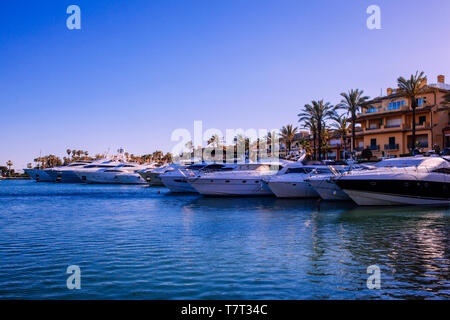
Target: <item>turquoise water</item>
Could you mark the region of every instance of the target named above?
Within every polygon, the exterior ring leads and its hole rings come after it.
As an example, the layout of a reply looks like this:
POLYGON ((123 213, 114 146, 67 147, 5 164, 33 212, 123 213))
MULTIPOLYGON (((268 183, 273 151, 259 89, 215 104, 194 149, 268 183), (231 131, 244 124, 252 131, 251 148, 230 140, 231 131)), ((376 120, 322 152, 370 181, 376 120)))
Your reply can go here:
POLYGON ((350 203, 327 203, 314 200, 284 200, 273 198, 206 198, 196 195, 171 195, 166 189, 135 186, 110 186, 36 183, 32 181, 0 181, 0 298, 85 299, 293 299, 450 298, 450 207, 357 208, 350 203), (81 270, 81 290, 69 290, 66 286, 68 265, 78 265, 81 270), (381 289, 369 290, 366 285, 367 269, 372 264, 381 268, 381 289))

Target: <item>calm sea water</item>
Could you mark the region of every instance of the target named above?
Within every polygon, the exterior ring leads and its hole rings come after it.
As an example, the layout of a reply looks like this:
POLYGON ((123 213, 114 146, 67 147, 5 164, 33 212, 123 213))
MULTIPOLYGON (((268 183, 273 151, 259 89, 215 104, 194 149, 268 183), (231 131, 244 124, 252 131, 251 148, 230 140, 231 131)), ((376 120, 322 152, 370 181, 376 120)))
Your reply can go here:
POLYGON ((0 298, 85 299, 316 299, 424 298, 450 299, 450 207, 357 208, 350 203, 320 203, 315 200, 282 200, 274 198, 206 198, 196 195, 171 195, 166 189, 135 186, 110 186, 36 183, 32 181, 0 181, 0 298), (78 265, 81 269, 81 290, 69 290, 66 286, 68 265, 78 265), (378 265, 381 270, 381 290, 369 290, 366 285, 369 265, 378 265))

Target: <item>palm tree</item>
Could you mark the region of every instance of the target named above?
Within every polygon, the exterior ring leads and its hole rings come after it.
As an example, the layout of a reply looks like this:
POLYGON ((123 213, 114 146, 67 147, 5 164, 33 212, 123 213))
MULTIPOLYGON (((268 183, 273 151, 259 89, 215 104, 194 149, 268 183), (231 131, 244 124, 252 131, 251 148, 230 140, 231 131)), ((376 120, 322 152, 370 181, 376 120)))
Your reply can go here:
POLYGON ((316 123, 318 136, 318 148, 319 160, 323 159, 322 158, 322 135, 325 128, 325 122, 332 117, 335 113, 336 107, 332 105, 328 102, 324 102, 324 100, 320 100, 316 101, 312 101, 311 104, 304 105, 304 111, 298 114, 300 122, 310 121, 312 120, 316 123))
POLYGON ((355 128, 356 124, 357 114, 367 101, 368 101, 369 97, 367 96, 363 96, 364 91, 357 89, 352 89, 346 93, 340 93, 343 98, 337 107, 344 110, 351 116, 352 132, 352 152, 355 152, 356 140, 356 132, 355 128))
POLYGON ((167 163, 171 163, 173 161, 173 157, 171 153, 166 153, 163 158, 163 161, 167 163))
POLYGON ((309 141, 305 140, 306 139, 301 139, 299 143, 303 150, 305 151, 307 156, 310 157, 312 154, 312 152, 309 141))
POLYGON ((346 146, 346 138, 349 131, 349 119, 342 115, 335 114, 332 118, 333 121, 334 119, 334 124, 333 122, 332 126, 335 130, 335 131, 343 141, 344 145, 344 155, 347 151, 346 146))
POLYGON ((291 146, 295 135, 298 129, 297 127, 293 127, 293 125, 291 124, 289 124, 281 128, 281 138, 286 145, 289 154, 291 151, 291 146))
POLYGON ((8 167, 8 176, 11 176, 11 168, 13 164, 11 160, 8 160, 6 163, 6 164, 8 167))
POLYGON ((210 139, 207 142, 208 145, 211 145, 211 147, 217 147, 217 149, 220 145, 220 139, 219 135, 215 134, 213 135, 212 135, 210 139))
POLYGON ((159 163, 164 155, 162 151, 158 150, 154 151, 152 155, 153 161, 158 161, 159 163))
POLYGON ((67 149, 66 152, 69 157, 72 151, 71 150, 71 149, 67 149))
POLYGON ((447 93, 443 98, 444 100, 440 103, 444 106, 450 106, 450 93, 447 93))
POLYGON ((307 119, 302 121, 305 128, 309 130, 313 135, 313 151, 312 156, 313 154, 313 159, 316 160, 317 158, 316 145, 317 133, 317 129, 316 122, 312 119, 307 120, 307 119))
POLYGON ((416 126, 415 119, 416 109, 418 105, 416 98, 422 91, 423 85, 425 84, 426 78, 423 71, 421 72, 416 71, 416 73, 411 75, 410 79, 406 79, 402 77, 397 78, 398 86, 398 92, 409 98, 411 102, 411 107, 413 112, 412 117, 412 147, 414 151, 416 144, 416 126))

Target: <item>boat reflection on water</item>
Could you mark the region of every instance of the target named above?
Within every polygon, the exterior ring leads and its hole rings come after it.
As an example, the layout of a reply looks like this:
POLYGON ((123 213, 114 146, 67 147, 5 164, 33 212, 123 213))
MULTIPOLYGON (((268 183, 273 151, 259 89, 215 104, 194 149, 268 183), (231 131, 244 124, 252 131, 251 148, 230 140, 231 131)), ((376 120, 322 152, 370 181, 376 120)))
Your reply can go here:
POLYGON ((378 296, 404 299, 413 298, 429 298, 437 295, 449 297, 450 280, 448 276, 450 272, 450 253, 448 249, 450 245, 450 231, 449 227, 450 219, 450 211, 448 206, 435 206, 431 207, 383 207, 357 207, 341 213, 336 220, 336 235, 342 245, 342 255, 349 254, 351 265, 367 266, 376 265, 381 268, 383 291, 370 293, 378 296))
POLYGON ((248 247, 257 246, 251 250, 255 256, 259 255, 253 250, 273 253, 272 261, 267 265, 283 265, 287 273, 297 269, 298 281, 303 281, 327 291, 330 296, 339 296, 345 298, 353 298, 357 287, 359 299, 382 298, 394 299, 417 298, 448 297, 450 266, 450 256, 449 247, 450 231, 448 227, 450 220, 450 211, 448 207, 358 207, 351 202, 333 202, 304 199, 251 198, 245 199, 208 198, 198 197, 185 204, 183 212, 184 225, 189 236, 197 228, 196 223, 203 223, 202 229, 210 230, 214 227, 216 232, 203 234, 202 240, 206 243, 224 232, 239 239, 241 247, 242 255, 247 254, 248 247), (371 290, 366 287, 367 267, 377 265, 381 270, 381 290, 371 290))
POLYGON ((258 210, 263 210, 268 211, 274 214, 279 214, 285 210, 292 212, 292 210, 298 209, 298 212, 311 211, 325 211, 342 212, 355 207, 356 206, 353 202, 331 201, 322 201, 318 199, 311 198, 301 199, 289 199, 270 197, 227 198, 221 197, 203 197, 199 196, 192 200, 187 206, 192 209, 196 208, 201 209, 208 209, 212 211, 216 210, 219 211, 223 210, 228 212, 234 209, 239 211, 258 210))

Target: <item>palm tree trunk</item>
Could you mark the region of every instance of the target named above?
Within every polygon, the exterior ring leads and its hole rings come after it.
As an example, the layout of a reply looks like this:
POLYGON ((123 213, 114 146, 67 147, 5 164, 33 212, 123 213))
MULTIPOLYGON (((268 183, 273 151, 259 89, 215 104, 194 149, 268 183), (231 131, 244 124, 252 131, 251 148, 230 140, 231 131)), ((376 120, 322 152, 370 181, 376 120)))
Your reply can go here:
POLYGON ((343 135, 343 139, 344 149, 344 161, 346 158, 346 135, 343 135))
POLYGON ((315 130, 314 129, 313 138, 313 143, 314 153, 313 151, 314 155, 314 160, 317 160, 317 156, 316 145, 317 134, 315 130))
POLYGON ((416 147, 416 128, 415 117, 416 109, 415 105, 412 105, 413 112, 412 117, 412 150, 414 151, 416 147))
POLYGON ((322 128, 321 123, 320 122, 318 125, 318 147, 319 161, 323 160, 322 159, 322 128))
POLYGON ((352 150, 351 150, 354 154, 355 150, 355 146, 356 134, 355 130, 356 114, 354 113, 352 113, 352 150))

